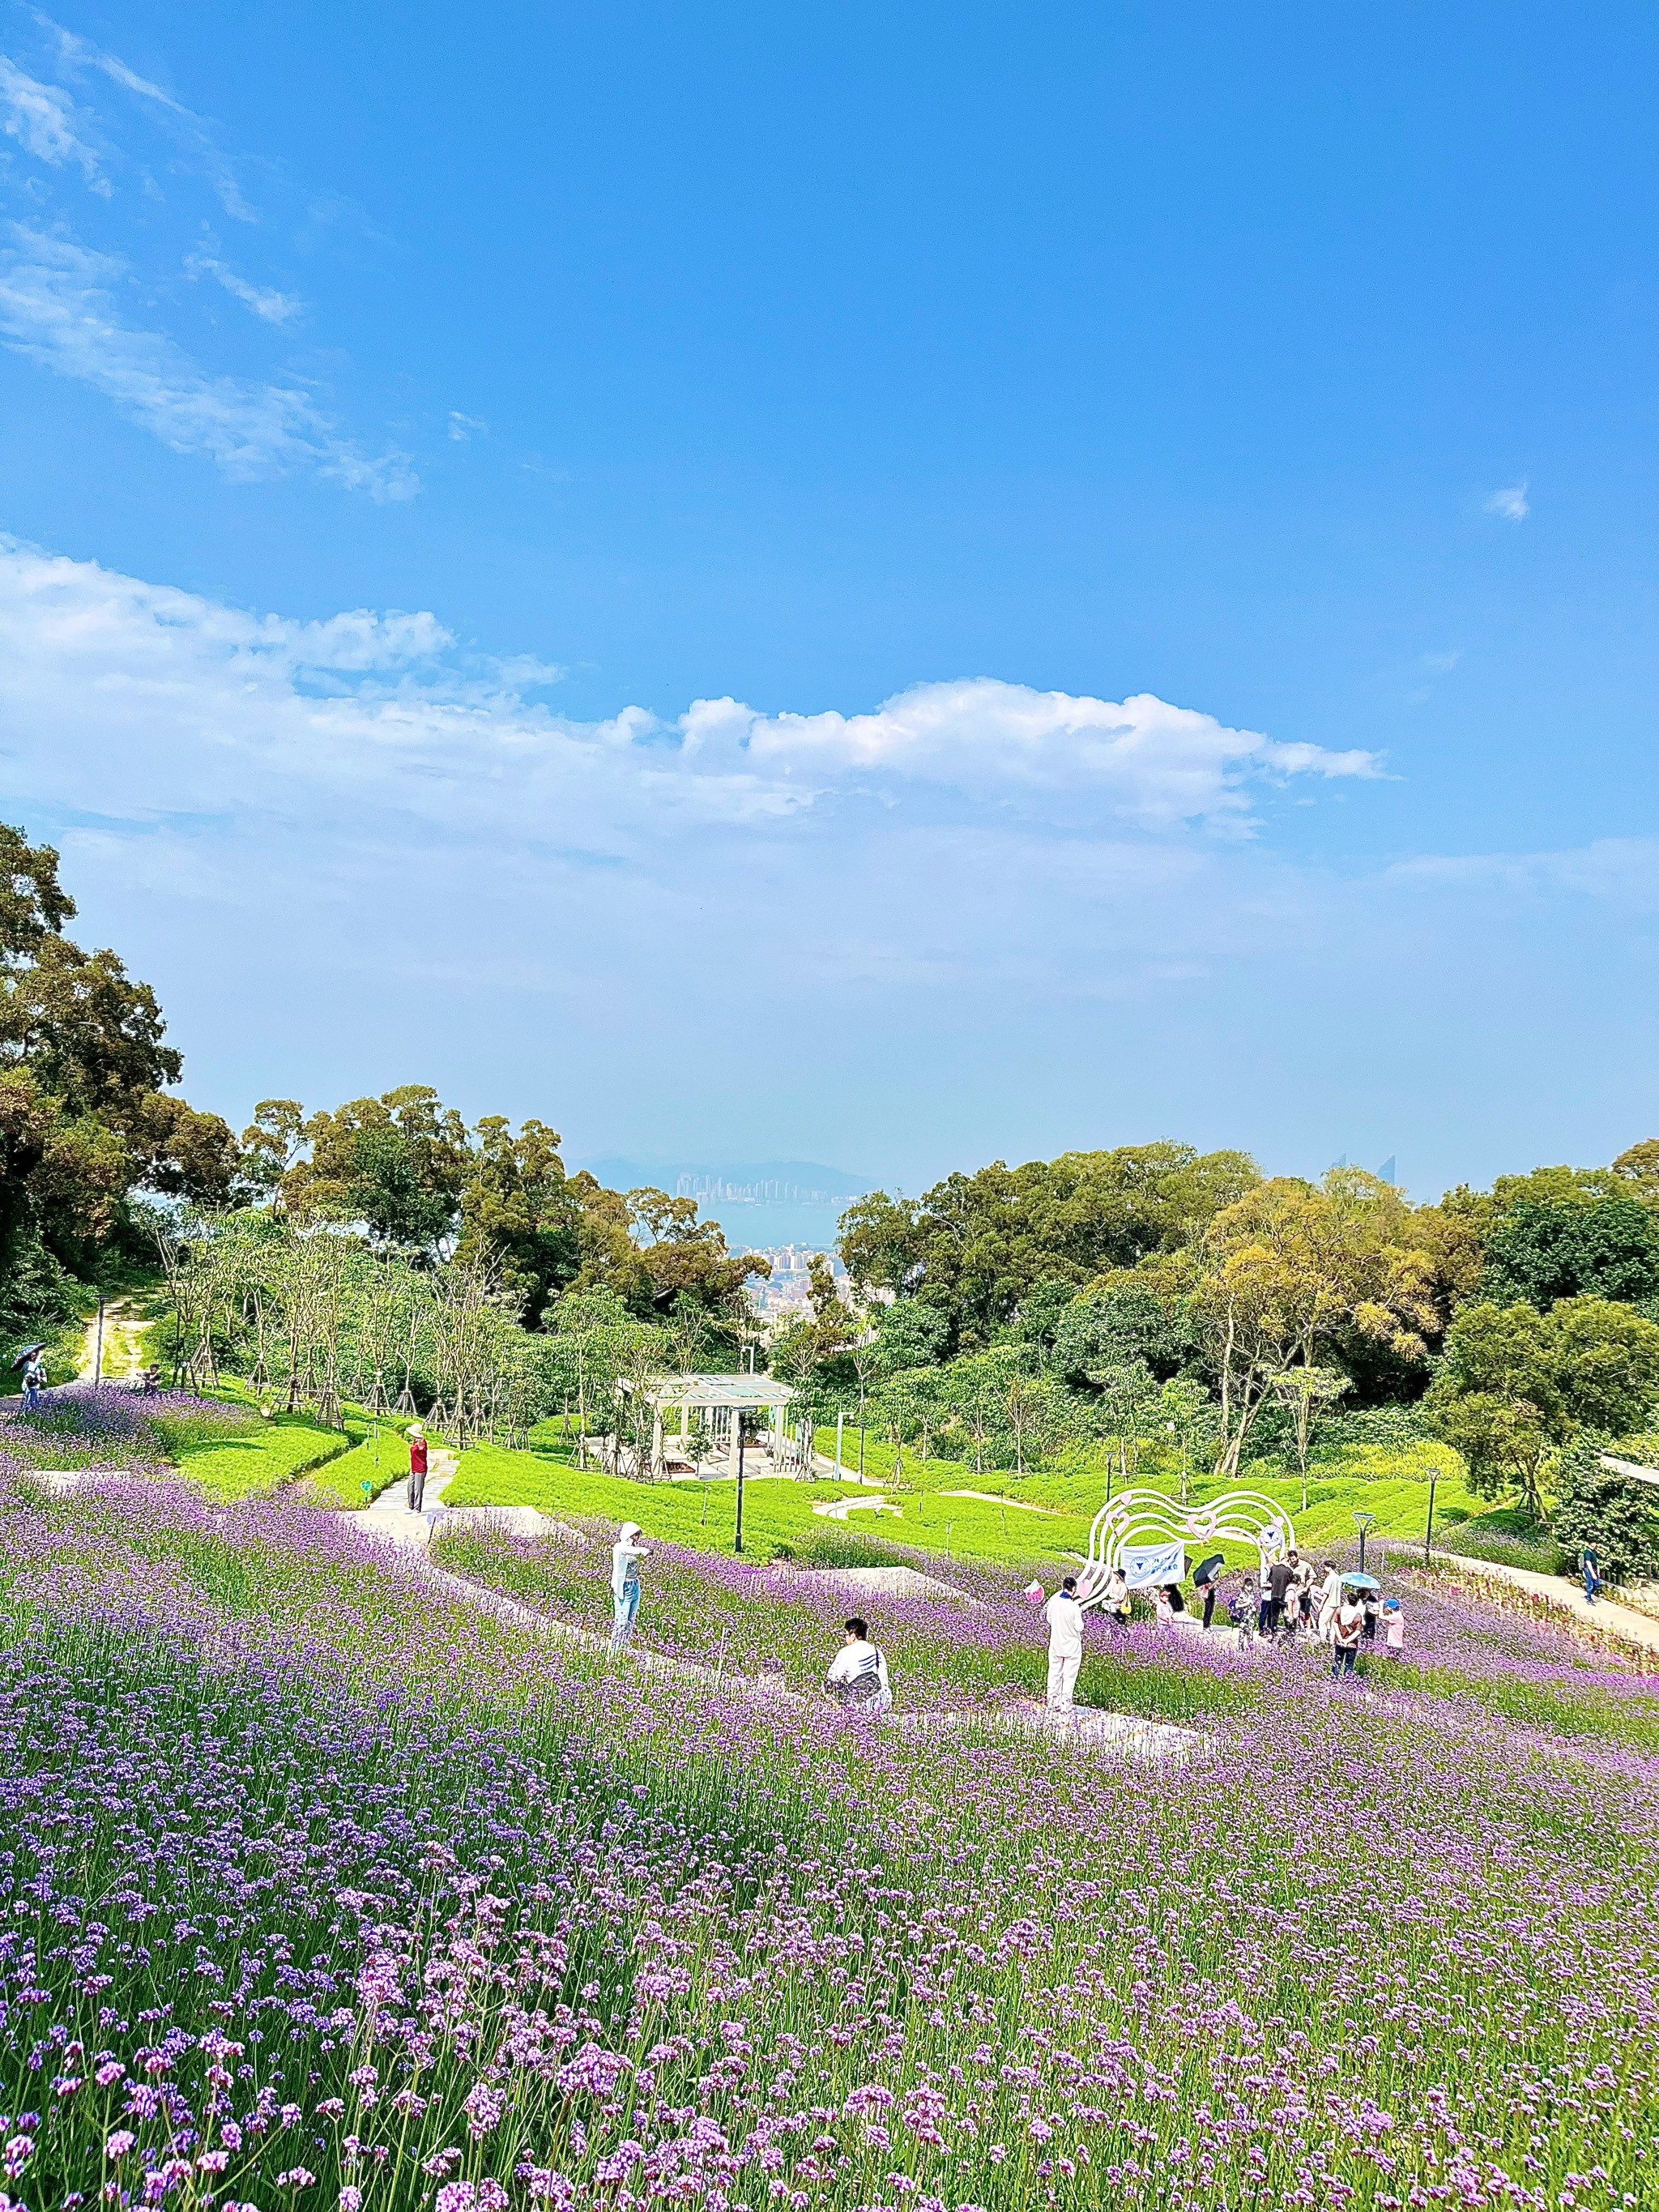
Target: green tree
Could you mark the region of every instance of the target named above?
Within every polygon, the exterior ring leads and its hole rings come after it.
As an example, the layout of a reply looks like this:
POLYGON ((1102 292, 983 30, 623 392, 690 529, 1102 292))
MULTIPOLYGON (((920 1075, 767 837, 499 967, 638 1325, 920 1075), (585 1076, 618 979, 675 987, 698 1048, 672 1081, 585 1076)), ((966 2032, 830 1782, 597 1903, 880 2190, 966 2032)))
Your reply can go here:
MULTIPOLYGON (((863 1296, 880 1288, 915 1299, 945 1316, 951 1351, 974 1351, 993 1343, 1042 1285, 1067 1283, 1079 1289, 1109 1270, 1130 1267, 1151 1253, 1183 1248, 1260 1178, 1252 1162, 1237 1152, 1200 1155, 1191 1146, 1162 1143, 1107 1152, 1072 1153, 1012 1169, 999 1161, 973 1175, 952 1174, 915 1201, 877 1192, 856 1200, 841 1218, 840 1247, 855 1287, 863 1296)), ((1045 1287, 1040 1303, 1055 1296, 1045 1287)))
POLYGON ((1289 1177, 1262 1183, 1214 1218, 1188 1266, 1189 1309, 1200 1330, 1219 1386, 1222 1469, 1236 1475, 1246 1440, 1281 1376, 1293 1367, 1311 1368, 1353 1338, 1385 1346, 1401 1360, 1422 1362, 1444 1318, 1436 1296, 1437 1272, 1433 1257, 1414 1241, 1413 1211, 1395 1188, 1357 1170, 1333 1170, 1318 1187, 1289 1177))
POLYGON ((1595 1549, 1601 1572, 1614 1584, 1626 1584, 1659 1572, 1659 1493, 1601 1464, 1606 1437, 1587 1432, 1563 1454, 1552 1522, 1553 1533, 1560 1547, 1580 1563, 1586 1549, 1595 1549))
MULTIPOLYGON (((1190 1377, 1178 1376, 1165 1382, 1158 1390, 1153 1415, 1178 1449, 1180 1458, 1180 1497, 1183 1504, 1189 1501, 1189 1468, 1195 1460, 1201 1461, 1212 1456, 1218 1435, 1218 1411, 1207 1390, 1190 1377)), ((1303 1505, 1306 1507, 1304 1472, 1303 1505)))
POLYGON ((730 1253, 718 1221, 698 1219, 696 1201, 646 1186, 624 1194, 609 1190, 585 1170, 571 1178, 570 1188, 580 1209, 580 1270, 577 1287, 610 1289, 640 1320, 663 1321, 684 1298, 723 1321, 729 1331, 738 1316, 745 1282, 752 1275, 769 1276, 770 1263, 763 1255, 730 1253))
POLYGON ((1550 1201, 1527 1199, 1505 1210, 1486 1238, 1486 1294, 1501 1303, 1522 1298, 1541 1310, 1559 1299, 1587 1294, 1632 1303, 1659 1293, 1659 1214, 1638 1196, 1621 1194, 1550 1201))
POLYGON ((524 1312, 533 1323, 544 1314, 549 1300, 574 1281, 580 1268, 580 1207, 564 1170, 558 1133, 537 1119, 527 1119, 515 1133, 506 1116, 490 1115, 477 1121, 470 1170, 461 1194, 459 1258, 487 1249, 498 1255, 504 1285, 521 1300, 524 1312))
POLYGON ((1274 1395, 1291 1417, 1300 1475, 1302 1511, 1308 1510, 1308 1459, 1312 1435, 1322 1414, 1352 1388, 1348 1376, 1331 1368, 1296 1366, 1274 1376, 1274 1395))
POLYGON ((1147 1283, 1127 1280, 1093 1288, 1072 1300, 1057 1320, 1049 1355, 1051 1368, 1070 1384, 1083 1383, 1094 1370, 1108 1370, 1137 1359, 1159 1379, 1169 1379, 1193 1358, 1198 1347, 1182 1305, 1164 1298, 1147 1283))
POLYGON ((58 855, 50 846, 31 846, 21 830, 0 824, 0 1317, 15 1328, 57 1319, 75 1297, 70 1277, 88 1278, 123 1250, 137 1257, 149 1243, 138 1200, 146 1189, 210 1203, 228 1195, 237 1157, 229 1130, 217 1116, 199 1114, 167 1090, 181 1074, 180 1055, 164 1042, 164 1024, 153 991, 131 976, 113 951, 85 951, 62 933, 76 909, 58 880, 58 855))
POLYGON ((948 1333, 944 1316, 911 1299, 899 1299, 874 1308, 878 1372, 887 1377, 938 1363, 948 1333))
POLYGON ((1116 1448, 1121 1483, 1127 1486, 1138 1466, 1139 1442, 1153 1431, 1159 1386, 1145 1361, 1137 1357, 1124 1359, 1109 1366, 1091 1370, 1086 1379, 1099 1392, 1097 1415, 1103 1425, 1109 1449, 1116 1448))
POLYGON ((435 1091, 425 1085, 405 1085, 376 1097, 363 1097, 308 1116, 301 1133, 310 1150, 287 1168, 281 1186, 286 1207, 300 1218, 321 1218, 362 1224, 373 1242, 386 1248, 443 1256, 451 1245, 474 1159, 468 1131, 459 1113, 443 1106, 435 1091))
POLYGON ((1559 1301, 1546 1315, 1520 1302, 1504 1306, 1485 1301, 1465 1308, 1456 1317, 1446 1339, 1445 1362, 1424 1401, 1434 1432, 1462 1453, 1475 1489, 1491 1497, 1517 1488, 1531 1512, 1540 1515, 1544 1471, 1551 1455, 1586 1429, 1625 1433, 1644 1420, 1659 1392, 1659 1327, 1614 1302, 1587 1297, 1559 1301))

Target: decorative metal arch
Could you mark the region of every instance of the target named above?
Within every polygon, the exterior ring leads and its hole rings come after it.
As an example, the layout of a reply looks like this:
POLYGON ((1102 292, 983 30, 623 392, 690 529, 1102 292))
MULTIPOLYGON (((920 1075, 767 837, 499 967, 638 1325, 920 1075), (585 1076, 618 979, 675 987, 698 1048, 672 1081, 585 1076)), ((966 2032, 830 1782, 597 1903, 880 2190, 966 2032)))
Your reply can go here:
POLYGON ((1101 1601, 1108 1573, 1121 1564, 1124 1547, 1133 1542, 1188 1540, 1205 1545, 1221 1539, 1249 1541, 1255 1546, 1263 1569, 1295 1546, 1294 1531, 1288 1511, 1262 1494, 1245 1490, 1232 1491, 1188 1510, 1158 1490, 1141 1488, 1121 1492, 1102 1508, 1091 1524, 1087 1561, 1079 1578, 1081 1604, 1086 1607, 1101 1601))

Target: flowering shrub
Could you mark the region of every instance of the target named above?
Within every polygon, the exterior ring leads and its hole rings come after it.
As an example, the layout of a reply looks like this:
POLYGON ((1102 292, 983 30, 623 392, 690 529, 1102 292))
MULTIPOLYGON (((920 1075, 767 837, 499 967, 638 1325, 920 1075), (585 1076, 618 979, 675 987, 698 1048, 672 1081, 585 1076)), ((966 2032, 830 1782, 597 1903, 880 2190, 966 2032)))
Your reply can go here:
MULTIPOLYGON (((330 2212, 627 2212, 678 2202, 719 2212, 951 2212, 1020 2207, 1531 2207, 1603 2212, 1654 2202, 1659 1946, 1650 1909, 1659 1850, 1659 1766, 1627 1746, 1550 1742, 1455 1696, 1419 1694, 1401 1669, 1379 1699, 1266 1654, 1249 1707, 1216 1717, 1212 1762, 1167 1774, 982 1731, 917 1735, 713 1695, 706 1680, 596 1667, 441 1593, 328 1517, 284 1501, 214 1510, 167 1485, 114 1485, 40 1505, 0 1499, 0 2191, 30 2212, 75 2203, 330 2212)), ((1611 1698, 1646 1697, 1639 1680, 1464 1599, 1414 1598, 1416 1642, 1469 1677, 1589 1681, 1611 1698)))

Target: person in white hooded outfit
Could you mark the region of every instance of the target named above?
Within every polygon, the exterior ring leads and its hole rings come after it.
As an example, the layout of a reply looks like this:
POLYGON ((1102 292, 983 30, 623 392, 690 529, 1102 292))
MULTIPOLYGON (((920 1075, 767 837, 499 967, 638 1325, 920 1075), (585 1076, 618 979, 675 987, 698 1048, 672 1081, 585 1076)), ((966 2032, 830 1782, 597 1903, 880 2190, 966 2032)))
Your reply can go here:
POLYGON ((623 1524, 613 1548, 611 1583, 614 1608, 613 1628, 610 1648, 613 1655, 621 1651, 629 1642, 638 1609, 641 1591, 637 1562, 648 1554, 639 1546, 640 1526, 630 1522, 623 1524))
POLYGON ((1068 1712, 1073 1709, 1074 1690, 1083 1652, 1083 1613, 1078 1598, 1076 1577, 1067 1577, 1043 1608, 1049 1632, 1047 1704, 1050 1711, 1068 1712))

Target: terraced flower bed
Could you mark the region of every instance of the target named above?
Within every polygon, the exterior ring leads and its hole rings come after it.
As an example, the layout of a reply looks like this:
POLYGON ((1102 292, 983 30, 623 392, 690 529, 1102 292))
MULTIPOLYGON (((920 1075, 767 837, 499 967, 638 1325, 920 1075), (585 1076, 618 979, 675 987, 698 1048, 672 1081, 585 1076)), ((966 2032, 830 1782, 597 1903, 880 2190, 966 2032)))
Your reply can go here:
MULTIPOLYGON (((1561 2206, 1608 2212, 1655 2201, 1659 1763, 1630 1742, 1556 1735, 1449 1681, 1335 1684, 1291 1660, 1259 1666, 1249 1705, 1212 1716, 1212 1760, 1166 1772, 986 1731, 884 1732, 626 1665, 614 1670, 453 1598, 355 1534, 348 1517, 260 1498, 216 1510, 181 1486, 112 1483, 43 1498, 0 1477, 0 2146, 13 2204, 141 2203, 307 2212, 625 2212, 678 2201, 721 2212, 957 2212, 955 2208, 1561 2206)), ((1654 1686, 1464 1599, 1422 1593, 1413 1613, 1417 1656, 1481 1684, 1525 1679, 1646 1711, 1654 1686)))

